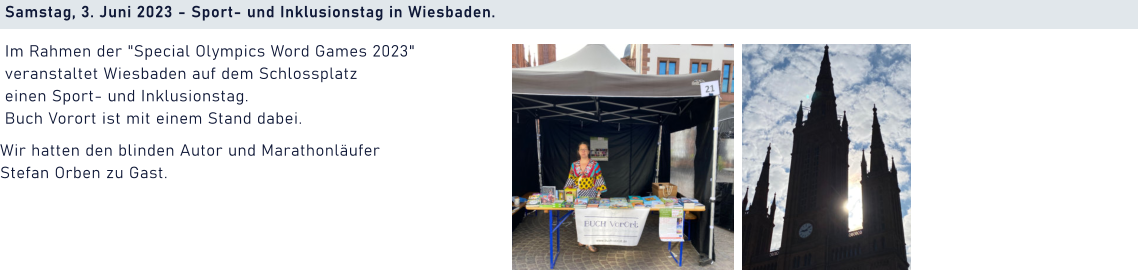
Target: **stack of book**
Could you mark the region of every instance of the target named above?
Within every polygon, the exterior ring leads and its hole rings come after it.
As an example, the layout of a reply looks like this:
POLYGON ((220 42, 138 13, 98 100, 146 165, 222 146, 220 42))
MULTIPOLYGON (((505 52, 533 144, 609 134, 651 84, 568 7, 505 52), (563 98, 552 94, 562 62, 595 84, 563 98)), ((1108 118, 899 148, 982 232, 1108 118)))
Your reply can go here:
POLYGON ((667 208, 671 208, 675 206, 677 201, 676 198, 672 198, 670 197, 668 198, 662 198, 661 200, 663 204, 663 206, 667 208))
POLYGON ((597 207, 603 209, 607 209, 611 208, 611 203, 610 199, 606 198, 604 198, 599 200, 599 207, 597 207))
POLYGON ((587 208, 599 208, 600 202, 600 200, 598 199, 589 199, 587 206, 587 208))
POLYGON ((626 198, 611 198, 610 201, 611 203, 610 208, 613 209, 627 209, 632 207, 626 198))
POLYGON ((679 201, 683 204, 683 209, 692 209, 696 208, 696 204, 699 204, 699 201, 695 199, 691 198, 683 198, 679 201))
POLYGON ((633 208, 646 208, 646 207, 642 198, 638 196, 629 196, 629 200, 630 204, 633 208))
POLYGON ((540 205, 540 195, 538 194, 533 194, 528 198, 527 202, 527 205, 540 205))
POLYGON ((543 205, 547 204, 551 204, 556 201, 558 200, 556 194, 542 194, 540 200, 540 201, 543 205))
POLYGON ((645 205, 651 207, 663 206, 663 203, 658 196, 649 196, 648 197, 644 197, 643 200, 645 205))
POLYGON ((591 200, 587 197, 583 197, 575 199, 574 204, 574 208, 577 209, 583 209, 587 208, 589 200, 591 200))

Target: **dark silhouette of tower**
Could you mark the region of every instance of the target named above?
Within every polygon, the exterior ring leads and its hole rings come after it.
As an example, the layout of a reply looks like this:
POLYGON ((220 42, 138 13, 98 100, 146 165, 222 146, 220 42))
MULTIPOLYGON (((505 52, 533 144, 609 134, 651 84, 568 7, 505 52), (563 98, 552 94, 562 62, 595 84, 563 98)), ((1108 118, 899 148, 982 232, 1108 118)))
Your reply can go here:
MULTIPOLYGON (((744 232, 743 260, 744 266, 765 260, 770 256, 771 240, 774 228, 775 198, 773 196, 771 207, 766 209, 763 205, 754 206, 749 210, 745 211, 743 216, 744 232)), ((769 182, 770 154, 771 146, 769 145, 765 159, 763 163, 759 179, 755 185, 757 189, 755 195, 756 203, 763 204, 766 202, 770 181, 769 182)), ((747 191, 745 190, 745 197, 741 206, 746 210, 748 205, 746 196, 747 191)))
MULTIPOLYGON (((908 269, 909 265, 905 256, 905 241, 902 226, 896 167, 891 170, 886 163, 886 155, 875 108, 869 169, 863 152, 861 184, 863 196, 864 229, 851 231, 848 226, 848 212, 846 208, 848 193, 849 124, 845 112, 839 118, 829 58, 829 46, 825 46, 821 67, 811 99, 810 110, 805 121, 801 103, 796 119, 786 206, 780 250, 758 260, 747 258, 751 239, 762 240, 762 227, 749 227, 746 223, 754 221, 745 217, 745 231, 744 269, 908 269)), ((768 164, 765 160, 761 182, 766 181, 768 164)), ((764 221, 758 221, 758 226, 769 225, 764 221)))
POLYGON ((896 166, 892 169, 886 164, 887 158, 878 119, 876 105, 875 107, 872 127, 871 156, 868 173, 866 169, 865 154, 863 158, 863 175, 861 180, 863 204, 863 228, 861 237, 869 244, 869 254, 878 256, 880 263, 884 265, 876 268, 885 269, 905 269, 909 266, 906 256, 905 240, 900 202, 900 191, 898 182, 896 166))

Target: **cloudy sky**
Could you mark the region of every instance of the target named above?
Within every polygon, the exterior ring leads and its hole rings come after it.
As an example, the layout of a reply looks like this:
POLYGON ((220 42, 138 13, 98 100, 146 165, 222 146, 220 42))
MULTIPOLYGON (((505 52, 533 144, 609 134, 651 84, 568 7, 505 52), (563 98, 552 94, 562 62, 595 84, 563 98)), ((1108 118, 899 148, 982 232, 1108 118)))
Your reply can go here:
MULTIPOLYGON (((887 155, 897 163, 908 257, 910 253, 911 181, 911 58, 909 45, 831 45, 830 56, 839 113, 846 111, 850 129, 851 148, 849 182, 850 229, 862 229, 860 177, 862 150, 866 148, 868 160, 873 113, 872 108, 876 103, 887 155)), ((743 45, 744 74, 741 82, 743 106, 743 140, 744 180, 751 193, 747 195, 749 202, 753 202, 755 182, 759 179, 762 164, 768 143, 772 144, 770 177, 772 194, 778 193, 775 227, 772 248, 779 249, 785 208, 794 126, 799 103, 803 101, 805 113, 809 108, 823 54, 823 45, 743 45)), ((768 208, 772 195, 768 194, 768 202, 752 205, 757 210, 768 208)))

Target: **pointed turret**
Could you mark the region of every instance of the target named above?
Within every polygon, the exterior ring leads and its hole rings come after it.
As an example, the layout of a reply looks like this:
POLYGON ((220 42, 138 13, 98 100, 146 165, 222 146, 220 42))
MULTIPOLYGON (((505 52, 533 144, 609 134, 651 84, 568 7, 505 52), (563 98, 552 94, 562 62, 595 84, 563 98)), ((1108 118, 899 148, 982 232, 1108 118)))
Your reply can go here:
POLYGON ((867 163, 865 153, 865 149, 863 149, 862 160, 861 164, 861 168, 862 178, 865 179, 867 174, 867 163))
POLYGON ((777 209, 776 205, 777 193, 775 194, 773 194, 772 202, 769 209, 769 213, 768 217, 769 219, 773 219, 775 215, 776 207, 777 209))
POLYGON ((847 133, 848 131, 848 124, 847 120, 846 111, 844 111, 842 122, 841 124, 843 133, 847 133))
MULTIPOLYGON (((764 188, 763 195, 766 196, 766 189, 769 185, 769 175, 770 161, 769 163, 770 158, 771 146, 769 145, 765 159, 762 165, 761 174, 760 172, 760 177, 757 183, 756 182, 757 189, 760 187, 764 188)), ((759 190, 756 191, 759 192, 759 190)))
POLYGON ((745 215, 748 213, 748 198, 749 188, 751 187, 746 187, 745 185, 745 192, 743 196, 743 200, 742 205, 741 205, 745 215))
POLYGON ((889 170, 887 163, 887 158, 877 115, 876 104, 873 109, 874 114, 872 128, 872 140, 870 148, 871 148, 870 172, 880 174, 875 172, 888 172, 889 170))
MULTIPOLYGON (((759 179, 755 184, 756 192, 754 192, 754 197, 752 202, 757 202, 761 204, 766 200, 766 198, 770 184, 769 180, 770 154, 771 147, 769 146, 761 171, 759 179)), ((750 209, 746 200, 747 195, 745 192, 745 199, 744 206, 745 210, 750 209)), ((757 215, 762 215, 764 211, 760 211, 755 214, 757 215)), ((751 214, 750 210, 744 213, 747 214, 751 214)), ((761 208, 764 206, 758 206, 761 208)))
POLYGON ((894 157, 891 157, 891 172, 895 175, 897 174, 897 170, 896 165, 894 161, 894 157))
POLYGON ((798 110, 796 122, 796 127, 801 127, 803 123, 803 115, 804 117, 803 108, 802 102, 801 100, 800 106, 798 110))
POLYGON ((768 171, 767 170, 767 167, 771 164, 769 163, 771 148, 771 143, 769 143, 769 147, 767 148, 767 152, 766 154, 764 164, 763 162, 764 168, 764 172, 768 171))

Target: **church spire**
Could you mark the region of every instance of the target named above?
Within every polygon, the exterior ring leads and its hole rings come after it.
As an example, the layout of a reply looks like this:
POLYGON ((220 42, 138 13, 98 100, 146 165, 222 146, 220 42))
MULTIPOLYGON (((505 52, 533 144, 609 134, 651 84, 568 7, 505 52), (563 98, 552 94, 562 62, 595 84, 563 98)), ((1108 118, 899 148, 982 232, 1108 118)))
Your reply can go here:
POLYGON ((865 153, 865 149, 863 149, 862 159, 861 166, 861 170, 862 176, 865 180, 866 177, 867 171, 867 163, 865 153))
POLYGON ((844 111, 843 115, 842 124, 841 122, 842 130, 845 133, 849 132, 848 131, 848 124, 847 120, 846 111, 844 111))
POLYGON ((746 187, 745 185, 745 189, 744 198, 741 206, 742 206, 745 216, 748 212, 748 198, 749 188, 751 187, 746 187))
POLYGON ((773 195, 772 202, 769 209, 769 213, 768 218, 773 220, 775 213, 777 207, 776 206, 777 193, 776 193, 774 194, 773 195))
MULTIPOLYGON (((763 171, 760 172, 760 182, 754 183, 758 186, 763 186, 763 195, 764 199, 767 199, 768 193, 768 186, 770 186, 769 175, 771 167, 771 146, 769 142, 768 149, 768 157, 763 159, 763 171)), ((755 191, 757 195, 761 190, 757 187, 755 191)))
POLYGON ((817 77, 815 90, 811 97, 812 101, 811 107, 807 119, 813 123, 829 123, 837 126, 836 119, 837 114, 836 109, 836 100, 829 56, 829 45, 824 47, 824 56, 821 63, 819 73, 817 77))
POLYGON ((822 60, 821 65, 820 72, 817 78, 819 83, 825 80, 829 83, 833 79, 831 73, 829 57, 829 45, 824 45, 824 56, 822 60))
POLYGON ((803 122, 803 115, 804 117, 803 108, 802 102, 801 100, 797 115, 796 123, 796 127, 801 127, 803 122))
POLYGON ((889 170, 887 163, 887 157, 879 123, 877 113, 876 104, 873 109, 873 117, 871 146, 871 157, 870 164, 871 168, 870 172, 888 172, 889 170))
POLYGON ((769 143, 769 145, 767 149, 767 154, 766 152, 765 160, 763 164, 765 167, 765 168, 770 165, 769 161, 771 149, 771 143, 769 143))
POLYGON ((894 161, 894 158, 896 157, 891 157, 891 172, 896 175, 897 171, 896 165, 894 161))
MULTIPOLYGON (((768 151, 767 149, 767 154, 763 163, 759 179, 757 183, 756 182, 757 187, 761 186, 765 188, 769 186, 769 173, 770 163, 769 163, 771 147, 769 143, 768 151)), ((766 190, 763 195, 766 196, 766 190)))

